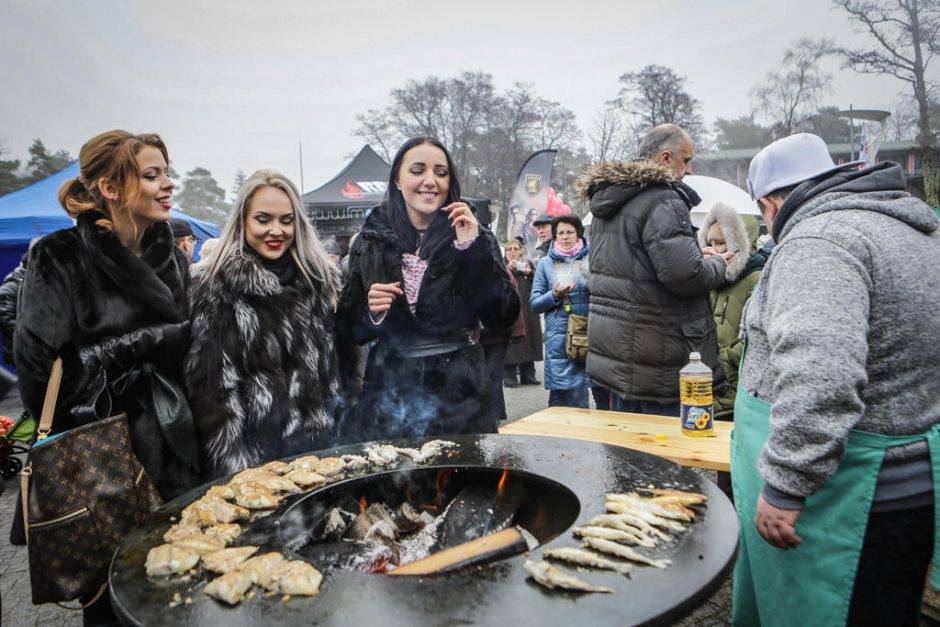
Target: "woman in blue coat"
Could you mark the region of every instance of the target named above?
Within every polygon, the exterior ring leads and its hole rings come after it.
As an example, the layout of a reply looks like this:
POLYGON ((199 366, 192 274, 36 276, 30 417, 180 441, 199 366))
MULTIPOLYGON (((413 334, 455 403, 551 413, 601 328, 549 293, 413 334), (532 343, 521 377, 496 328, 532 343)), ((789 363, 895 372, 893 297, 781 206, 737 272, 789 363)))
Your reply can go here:
POLYGON ((579 217, 572 215, 565 215, 555 219, 552 224, 553 241, 547 255, 540 260, 536 272, 530 299, 533 312, 545 315, 544 341, 545 345, 544 376, 545 388, 549 390, 549 406, 589 407, 588 400, 589 383, 584 364, 573 361, 566 356, 565 344, 569 313, 566 309, 566 300, 570 301, 571 313, 587 316, 589 307, 588 272, 588 260, 589 246, 583 236, 584 228, 579 217))

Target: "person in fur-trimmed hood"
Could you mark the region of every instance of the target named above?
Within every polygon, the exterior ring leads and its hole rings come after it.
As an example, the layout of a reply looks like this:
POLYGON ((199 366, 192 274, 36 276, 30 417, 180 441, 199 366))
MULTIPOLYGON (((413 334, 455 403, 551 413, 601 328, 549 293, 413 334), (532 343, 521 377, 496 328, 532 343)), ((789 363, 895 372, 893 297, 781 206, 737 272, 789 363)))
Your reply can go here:
POLYGON ((691 172, 692 140, 679 126, 669 124, 652 129, 640 145, 640 160, 632 162, 602 163, 591 166, 577 184, 582 197, 590 200, 594 220, 591 227, 589 345, 587 372, 591 380, 613 391, 611 408, 640 413, 679 415, 678 373, 694 350, 701 353, 704 362, 713 369, 716 393, 724 390, 725 379, 718 352, 716 330, 706 294, 724 284, 726 265, 735 255, 731 253, 716 254, 709 249, 701 250, 691 230, 690 210, 701 201, 695 192, 680 179, 691 172))
POLYGON ((716 326, 719 351, 725 374, 729 384, 723 393, 714 395, 715 419, 733 419, 738 372, 744 343, 740 335, 740 327, 744 306, 759 279, 761 271, 770 253, 758 246, 759 224, 754 216, 738 214, 734 208, 724 203, 716 203, 709 211, 699 229, 697 234, 700 245, 722 253, 729 251, 736 252, 725 270, 726 286, 709 293, 716 326))
POLYGON ((333 445, 336 441, 342 397, 340 359, 354 369, 352 354, 336 344, 334 307, 340 286, 339 271, 330 261, 303 209, 297 189, 285 176, 270 170, 258 170, 244 182, 215 252, 194 278, 191 293, 193 342, 186 361, 186 373, 206 479, 223 476, 267 461, 333 445))

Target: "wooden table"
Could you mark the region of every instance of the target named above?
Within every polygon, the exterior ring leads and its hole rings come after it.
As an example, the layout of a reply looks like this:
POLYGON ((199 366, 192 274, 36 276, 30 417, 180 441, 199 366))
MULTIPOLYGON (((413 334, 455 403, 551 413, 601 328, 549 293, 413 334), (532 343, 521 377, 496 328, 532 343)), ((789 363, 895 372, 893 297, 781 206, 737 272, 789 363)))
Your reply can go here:
POLYGON ((715 423, 715 437, 694 438, 682 435, 678 417, 672 417, 561 407, 551 407, 501 427, 498 432, 506 434, 549 436, 600 442, 629 448, 664 457, 683 465, 725 471, 730 470, 730 436, 733 423, 721 421, 715 423))

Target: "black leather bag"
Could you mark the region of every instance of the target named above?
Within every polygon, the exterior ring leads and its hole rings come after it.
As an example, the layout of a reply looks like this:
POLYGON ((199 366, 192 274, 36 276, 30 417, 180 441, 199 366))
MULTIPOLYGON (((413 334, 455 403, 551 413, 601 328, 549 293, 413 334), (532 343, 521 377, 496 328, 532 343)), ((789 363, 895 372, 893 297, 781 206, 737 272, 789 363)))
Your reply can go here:
POLYGON ((109 564, 122 539, 162 503, 155 486, 132 451, 126 415, 122 414, 95 421, 81 427, 50 436, 55 405, 62 376, 62 360, 56 359, 50 376, 38 429, 37 441, 30 450, 26 466, 21 474, 21 494, 28 549, 33 604, 88 599, 86 606, 96 601, 106 590, 109 564))

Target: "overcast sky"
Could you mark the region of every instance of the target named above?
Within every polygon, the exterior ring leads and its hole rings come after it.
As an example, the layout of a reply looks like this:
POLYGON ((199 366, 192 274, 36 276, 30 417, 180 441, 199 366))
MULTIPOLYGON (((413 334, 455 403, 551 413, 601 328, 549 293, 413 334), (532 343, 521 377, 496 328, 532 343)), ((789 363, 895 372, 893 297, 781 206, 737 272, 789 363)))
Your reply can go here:
MULTIPOLYGON (((784 50, 798 37, 832 37, 845 44, 867 41, 825 0, 749 1, 714 0, 601 2, 589 0, 472 2, 217 0, 84 1, 4 0, 0 3, 0 57, 4 69, 0 90, 0 139, 21 159, 33 137, 77 155, 83 141, 110 128, 159 132, 167 142, 174 167, 182 173, 197 165, 209 168, 227 191, 237 171, 273 166, 299 182, 298 141, 303 143, 305 192, 330 179, 363 142, 352 134, 356 113, 386 105, 389 91, 409 79, 453 75, 464 69, 490 72, 501 89, 517 81, 532 82, 537 93, 572 109, 585 129, 605 101, 617 95, 619 74, 653 63, 665 64, 688 78, 688 90, 701 101, 706 121, 749 113, 749 89, 779 62, 784 50)), ((829 102, 838 107, 888 108, 905 86, 899 80, 840 71, 834 63, 827 69, 836 74, 829 102)), ((940 79, 940 62, 931 69, 931 78, 940 79)))

